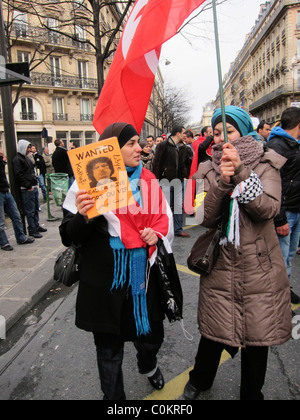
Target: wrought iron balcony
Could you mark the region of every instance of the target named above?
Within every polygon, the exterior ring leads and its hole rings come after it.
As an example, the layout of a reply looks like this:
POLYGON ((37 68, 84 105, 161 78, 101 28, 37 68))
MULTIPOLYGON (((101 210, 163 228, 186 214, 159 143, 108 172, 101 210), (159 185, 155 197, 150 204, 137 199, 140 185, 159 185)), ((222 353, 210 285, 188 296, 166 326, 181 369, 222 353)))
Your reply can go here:
POLYGON ((25 120, 36 121, 37 119, 37 113, 35 112, 20 112, 20 120, 25 120))
POLYGON ((93 119, 93 114, 80 114, 80 117, 81 121, 92 121, 93 119))
POLYGON ((68 121, 68 114, 60 113, 53 113, 53 120, 56 121, 68 121))
POLYGON ((36 42, 46 44, 52 44, 52 45, 87 51, 92 51, 91 45, 87 42, 85 42, 89 40, 84 40, 80 41, 73 38, 71 33, 70 37, 66 35, 60 34, 52 30, 46 28, 42 28, 29 25, 25 23, 15 23, 12 29, 11 36, 15 39, 20 39, 35 43, 36 42))
POLYGON ((97 91, 98 85, 97 79, 86 78, 82 78, 74 76, 64 76, 66 75, 59 76, 48 73, 42 73, 32 72, 31 75, 32 85, 36 85, 54 87, 59 87, 71 89, 81 89, 97 91))

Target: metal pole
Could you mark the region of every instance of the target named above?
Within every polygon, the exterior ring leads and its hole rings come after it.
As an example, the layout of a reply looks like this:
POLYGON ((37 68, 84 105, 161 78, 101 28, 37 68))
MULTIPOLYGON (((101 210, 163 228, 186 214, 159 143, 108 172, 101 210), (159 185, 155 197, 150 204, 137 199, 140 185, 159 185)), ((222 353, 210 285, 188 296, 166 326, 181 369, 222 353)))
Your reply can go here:
POLYGON ((226 144, 228 141, 226 122, 225 106, 224 101, 223 81, 222 76, 221 60, 220 56, 219 35, 218 28, 217 15, 216 4, 216 0, 212 0, 213 8, 214 21, 215 37, 216 50, 217 60, 218 73, 219 85, 220 98, 222 114, 223 127, 224 135, 224 140, 226 144))
MULTIPOLYGON (((4 130, 5 136, 5 140, 7 160, 9 179, 10 189, 20 211, 24 227, 24 232, 26 232, 24 214, 20 189, 16 184, 14 176, 12 161, 17 152, 16 147, 15 129, 12 104, 12 93, 11 86, 4 86, 0 89, 1 95, 4 130)), ((7 50, 3 16, 2 0, 0 0, 0 56, 2 56, 2 63, 6 62, 7 54, 7 50)))

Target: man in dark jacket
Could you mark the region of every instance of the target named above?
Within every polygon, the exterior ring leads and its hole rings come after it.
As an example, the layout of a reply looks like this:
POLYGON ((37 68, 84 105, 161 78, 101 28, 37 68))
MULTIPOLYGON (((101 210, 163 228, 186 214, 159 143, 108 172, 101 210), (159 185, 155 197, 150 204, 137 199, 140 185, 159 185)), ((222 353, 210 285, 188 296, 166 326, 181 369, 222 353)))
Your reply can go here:
POLYGON ((20 214, 15 201, 13 197, 9 191, 9 186, 6 175, 5 171, 5 167, 7 162, 6 157, 1 147, 0 148, 0 245, 2 250, 8 251, 12 251, 13 249, 8 240, 6 233, 4 229, 5 221, 5 213, 9 216, 12 222, 17 243, 20 244, 29 244, 34 242, 34 239, 30 238, 27 238, 24 232, 23 226, 20 214))
POLYGON ((52 163, 56 174, 57 173, 65 173, 68 175, 69 179, 69 187, 71 186, 75 179, 71 164, 68 156, 67 149, 65 149, 63 140, 59 139, 58 139, 54 141, 56 148, 52 156, 52 163))
POLYGON ((188 154, 187 147, 184 143, 185 137, 185 128, 179 125, 174 127, 168 139, 158 144, 155 152, 152 171, 159 181, 163 180, 160 184, 173 212, 174 222, 174 235, 186 238, 191 236, 189 234, 183 231, 183 182, 185 178, 188 178, 189 172, 187 163, 188 161, 188 154))
MULTIPOLYGON (((275 219, 275 224, 282 252, 289 277, 291 276, 292 262, 297 250, 300 236, 300 152, 299 148, 300 128, 300 109, 296 107, 291 107, 284 111, 281 118, 281 127, 276 127, 272 129, 269 139, 268 146, 286 158, 287 160, 281 170, 282 188, 282 201, 280 214, 275 219)), ((300 298, 291 290, 291 301, 296 304, 300 302, 300 298)))
POLYGON ((39 225, 39 200, 38 181, 34 169, 34 163, 26 156, 30 151, 30 143, 26 140, 23 139, 18 142, 17 153, 13 160, 13 168, 17 184, 21 191, 25 214, 27 219, 29 235, 35 238, 42 238, 41 232, 46 232, 47 230, 39 225))

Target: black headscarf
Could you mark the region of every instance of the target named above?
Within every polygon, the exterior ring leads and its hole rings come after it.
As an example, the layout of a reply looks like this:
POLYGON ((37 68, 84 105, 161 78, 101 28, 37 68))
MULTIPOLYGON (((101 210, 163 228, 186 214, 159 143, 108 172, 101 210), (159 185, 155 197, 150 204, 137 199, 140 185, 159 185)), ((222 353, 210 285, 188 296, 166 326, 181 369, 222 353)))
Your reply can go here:
POLYGON ((104 140, 113 137, 117 137, 119 142, 120 148, 122 148, 133 136, 138 135, 137 131, 136 130, 132 125, 127 123, 118 122, 112 124, 105 128, 103 132, 100 137, 100 140, 104 140))

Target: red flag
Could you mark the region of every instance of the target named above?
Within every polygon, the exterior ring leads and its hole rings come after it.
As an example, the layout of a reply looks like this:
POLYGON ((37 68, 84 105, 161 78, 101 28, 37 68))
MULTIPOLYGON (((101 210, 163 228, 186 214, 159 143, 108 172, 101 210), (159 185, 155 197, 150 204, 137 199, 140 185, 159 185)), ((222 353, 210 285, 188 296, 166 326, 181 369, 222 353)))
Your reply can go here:
POLYGON ((143 124, 152 90, 159 59, 162 44, 174 36, 187 17, 206 0, 137 0, 127 22, 110 69, 98 101, 94 116, 93 123, 96 130, 101 134, 107 126, 115 122, 126 122, 132 124, 140 134, 143 124))

